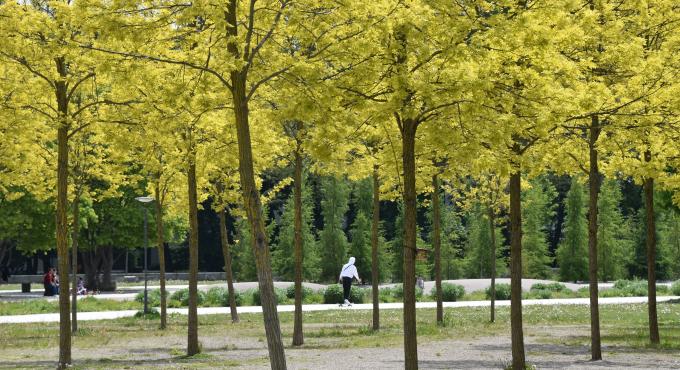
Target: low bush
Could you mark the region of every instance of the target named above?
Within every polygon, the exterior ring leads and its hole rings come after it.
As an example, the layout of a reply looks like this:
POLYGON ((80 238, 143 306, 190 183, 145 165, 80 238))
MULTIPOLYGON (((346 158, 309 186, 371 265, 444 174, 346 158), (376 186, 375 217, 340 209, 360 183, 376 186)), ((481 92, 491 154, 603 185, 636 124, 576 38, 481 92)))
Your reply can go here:
MULTIPOLYGON (((294 299, 295 297, 295 286, 294 284, 289 286, 286 290, 286 297, 290 299, 294 299)), ((302 286, 301 293, 302 291, 302 298, 304 302, 305 297, 306 297, 314 293, 312 289, 308 287, 302 286)))
MULTIPOLYGON (((170 297, 170 299, 180 302, 181 306, 188 306, 189 302, 189 288, 185 288, 177 291, 173 293, 170 297)), ((197 295, 197 305, 202 305, 205 300, 205 292, 198 290, 197 295)))
MULTIPOLYGON (((228 289, 220 287, 213 287, 207 291, 205 298, 205 304, 209 306, 225 307, 229 307, 229 298, 228 289)), ((243 305, 243 295, 239 292, 235 290, 234 295, 236 306, 240 306, 243 305)))
POLYGON ((530 290, 542 291, 559 292, 567 291, 568 289, 564 284, 555 282, 556 283, 551 283, 547 284, 543 283, 539 283, 533 284, 530 290))
MULTIPOLYGON (((465 295, 465 290, 463 286, 456 284, 446 283, 442 283, 442 301, 449 302, 453 302, 457 301, 465 295)), ((432 295, 433 299, 436 299, 436 289, 432 289, 432 295)))
POLYGON ((680 296, 680 280, 676 281, 671 285, 671 290, 672 294, 676 296, 680 296))
MULTIPOLYGON (((148 291, 147 295, 148 305, 154 307, 160 306, 161 293, 160 289, 154 289, 148 291)), ((135 301, 142 303, 144 302, 144 291, 138 293, 135 297, 135 301)), ((168 293, 166 289, 166 299, 170 296, 169 291, 168 293)))
MULTIPOLYGON (((284 289, 278 288, 274 288, 275 297, 277 306, 279 304, 283 304, 286 300, 287 299, 286 294, 286 290, 284 289)), ((252 298, 253 304, 257 306, 261 306, 261 296, 259 290, 260 289, 256 289, 252 291, 252 298)))
MULTIPOLYGON (((391 291, 394 298, 400 301, 403 300, 403 284, 399 284, 392 288, 391 291)), ((420 287, 415 287, 416 302, 417 301, 421 301, 423 297, 423 289, 419 288, 420 287)))
POLYGON ((619 289, 621 296, 627 297, 642 296, 648 296, 647 280, 617 280, 614 285, 614 289, 619 289))
MULTIPOLYGON (((510 300, 511 292, 511 288, 509 284, 496 284, 495 289, 495 299, 498 300, 510 300)), ((491 299, 491 291, 490 287, 485 290, 487 299, 491 299)))
MULTIPOLYGON (((343 296, 343 289, 341 285, 337 284, 333 284, 328 286, 323 293, 323 302, 326 304, 339 304, 344 301, 343 296)), ((353 287, 350 291, 350 301, 353 303, 364 303, 365 290, 357 287, 353 287)))

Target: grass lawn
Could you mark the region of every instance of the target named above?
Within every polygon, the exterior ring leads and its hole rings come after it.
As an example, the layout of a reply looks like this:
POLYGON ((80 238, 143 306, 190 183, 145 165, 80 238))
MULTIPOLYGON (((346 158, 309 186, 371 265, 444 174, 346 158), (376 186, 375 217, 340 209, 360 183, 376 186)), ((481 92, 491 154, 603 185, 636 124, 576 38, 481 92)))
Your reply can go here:
MULTIPOLYGON (((31 314, 54 313, 59 312, 59 305, 57 300, 51 301, 43 299, 31 299, 31 300, 4 302, 0 302, 0 315, 16 315, 31 314)), ((86 297, 78 300, 78 312, 84 312, 107 311, 130 310, 137 310, 142 309, 143 305, 135 301, 119 301, 108 299, 103 299, 92 297, 86 297)))
MULTIPOLYGON (((227 315, 212 315, 200 316, 199 336, 203 349, 203 354, 190 358, 184 357, 186 338, 186 316, 171 315, 167 331, 158 331, 159 319, 127 318, 114 320, 81 322, 79 331, 73 339, 75 368, 221 368, 238 365, 256 367, 268 367, 262 319, 260 314, 241 314, 241 323, 231 324, 227 315)), ((399 349, 403 341, 402 330, 402 312, 398 310, 382 310, 381 315, 382 330, 374 333, 370 328, 372 311, 335 310, 305 313, 305 345, 300 349, 288 348, 287 354, 292 361, 323 361, 324 356, 337 356, 338 351, 375 353, 376 360, 384 355, 386 361, 399 349)), ((669 356, 667 350, 680 350, 680 304, 662 303, 658 306, 662 343, 660 348, 649 348, 647 336, 647 306, 643 304, 601 306, 602 343, 607 347, 607 355, 620 351, 627 353, 640 352, 657 356, 669 356)), ((418 309, 418 339, 420 348, 425 351, 447 341, 468 341, 482 345, 489 338, 509 336, 509 308, 499 307, 496 323, 488 323, 488 308, 465 308, 447 309, 445 313, 446 326, 440 327, 435 324, 434 309, 418 309)), ((525 336, 535 342, 581 348, 589 345, 589 311, 587 306, 577 305, 559 306, 529 306, 524 308, 525 336)), ((0 325, 0 358, 7 359, 12 368, 52 368, 57 357, 58 323, 0 325)), ((283 338, 288 347, 292 335, 293 313, 281 313, 280 318, 283 338)), ((437 357, 447 354, 440 351, 430 355, 437 357)), ((530 357, 541 357, 541 353, 531 352, 530 357)))

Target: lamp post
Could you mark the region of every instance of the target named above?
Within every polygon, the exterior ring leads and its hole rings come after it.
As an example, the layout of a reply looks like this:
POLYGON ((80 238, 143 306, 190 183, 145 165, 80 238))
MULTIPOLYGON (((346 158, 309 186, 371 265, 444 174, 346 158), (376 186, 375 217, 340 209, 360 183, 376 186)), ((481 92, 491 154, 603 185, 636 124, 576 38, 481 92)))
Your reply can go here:
POLYGON ((147 258, 148 236, 148 226, 147 228, 148 220, 148 213, 147 209, 146 204, 153 201, 154 198, 146 196, 136 197, 135 199, 143 204, 144 212, 144 275, 144 308, 143 310, 144 314, 148 314, 148 295, 147 286, 148 282, 147 275, 147 258))

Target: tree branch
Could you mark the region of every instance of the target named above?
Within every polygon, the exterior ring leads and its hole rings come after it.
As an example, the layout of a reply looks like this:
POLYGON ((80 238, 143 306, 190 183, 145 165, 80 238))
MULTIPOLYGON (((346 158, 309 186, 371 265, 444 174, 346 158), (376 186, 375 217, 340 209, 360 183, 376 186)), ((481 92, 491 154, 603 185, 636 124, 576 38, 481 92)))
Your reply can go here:
POLYGON ((79 45, 83 48, 87 49, 130 58, 143 59, 156 62, 185 66, 194 69, 204 71, 216 77, 231 91, 232 87, 228 80, 223 77, 220 73, 210 68, 185 61, 177 60, 166 58, 152 56, 143 54, 123 52, 119 51, 105 49, 89 45, 79 45))

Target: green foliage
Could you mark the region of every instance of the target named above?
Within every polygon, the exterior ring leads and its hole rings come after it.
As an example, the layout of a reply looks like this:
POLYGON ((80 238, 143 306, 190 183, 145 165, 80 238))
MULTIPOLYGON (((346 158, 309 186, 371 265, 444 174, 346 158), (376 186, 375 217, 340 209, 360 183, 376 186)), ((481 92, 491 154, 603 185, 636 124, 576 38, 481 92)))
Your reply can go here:
MULTIPOLYGON (((495 287, 495 299, 498 300, 509 300, 511 296, 511 286, 508 284, 496 284, 495 287)), ((487 299, 491 299, 491 291, 490 287, 486 288, 485 292, 487 299)))
MULTIPOLYGON (((294 239, 295 235, 294 222, 295 213, 294 200, 294 193, 292 190, 285 204, 282 216, 279 223, 279 231, 277 239, 273 246, 272 257, 273 268, 277 276, 286 281, 293 281, 295 273, 295 254, 294 239)), ((307 176, 303 174, 302 195, 302 220, 303 262, 303 280, 312 281, 318 281, 320 276, 319 259, 316 240, 312 230, 312 225, 313 207, 311 189, 307 183, 307 176)))
POLYGON ((680 280, 673 282, 671 286, 671 291, 674 296, 680 296, 680 280))
POLYGON ((348 208, 349 190, 346 180, 330 176, 322 178, 321 185, 323 197, 321 201, 321 211, 324 223, 324 228, 319 234, 319 240, 321 260, 321 279, 327 281, 336 281, 340 269, 346 261, 347 245, 347 239, 343 229, 343 225, 348 208))
MULTIPOLYGON (((446 302, 454 302, 460 300, 465 294, 465 290, 463 286, 456 284, 446 283, 442 283, 442 300, 446 302)), ((433 288, 432 297, 435 298, 436 296, 436 292, 433 288)))
MULTIPOLYGON (((220 287, 214 287, 209 289, 206 293, 205 298, 205 304, 209 306, 225 307, 229 307, 229 298, 228 289, 220 287)), ((243 305, 243 296, 240 292, 236 291, 234 293, 235 303, 237 307, 243 305)))
POLYGON ((557 261, 559 268, 560 281, 584 281, 588 279, 588 236, 586 214, 586 201, 583 186, 576 177, 572 177, 570 189, 566 196, 565 207, 566 218, 563 233, 564 237, 557 250, 557 261))
POLYGON ((541 283, 535 283, 537 284, 533 284, 530 290, 545 290, 553 292, 560 292, 569 291, 569 290, 564 284, 558 283, 547 283, 549 284, 541 283))
MULTIPOLYGON (((462 224, 461 218, 457 213, 454 204, 442 196, 440 208, 441 219, 440 221, 441 259, 442 279, 447 280, 462 278, 464 262, 461 257, 464 255, 463 245, 463 241, 466 231, 462 224)), ((501 261, 496 266, 502 270, 497 270, 497 274, 505 268, 505 263, 501 261)), ((430 212, 428 212, 429 223, 432 225, 432 207, 430 207, 430 212)), ((497 238, 497 251, 501 250, 500 244, 502 239, 497 238)), ((430 256, 430 264, 434 265, 434 252, 430 256)), ((432 239, 432 229, 429 236, 431 242, 432 239)))
POLYGON ((241 281, 257 281, 257 274, 254 255, 251 242, 252 238, 249 225, 247 219, 241 218, 236 221, 236 241, 232 248, 233 258, 234 276, 241 281))
POLYGON ((466 276, 477 278, 486 278, 491 277, 491 263, 496 263, 496 276, 502 276, 506 270, 506 266, 502 257, 503 253, 503 236, 500 228, 496 227, 496 260, 492 262, 491 252, 492 248, 491 241, 491 232, 489 219, 487 215, 487 211, 481 203, 475 202, 467 217, 468 221, 468 226, 467 251, 465 260, 466 266, 466 276))
MULTIPOLYGON (((286 291, 286 297, 289 299, 294 299, 295 297, 295 285, 293 284, 288 287, 285 291, 286 291)), ((311 288, 303 286, 302 285, 301 291, 303 300, 307 297, 312 295, 314 292, 311 288)))
POLYGON ((636 220, 625 221, 620 209, 622 197, 620 186, 616 180, 605 180, 602 185, 598 201, 598 278, 603 281, 609 281, 623 278, 627 276, 626 265, 630 264, 632 257, 632 243, 633 233, 637 232, 636 220))
MULTIPOLYGON (((170 297, 171 300, 177 301, 183 306, 188 306, 189 302, 189 288, 185 288, 177 291, 173 293, 170 297)), ((206 298, 206 293, 198 289, 197 294, 197 305, 202 305, 206 298)))
MULTIPOLYGON (((161 293, 160 289, 153 289, 148 291, 147 295, 148 305, 155 307, 160 306, 161 302, 161 293)), ((135 302, 143 303, 144 299, 144 292, 142 291, 135 296, 135 302)), ((169 291, 168 293, 166 289, 166 297, 169 298, 170 296, 169 291)))
MULTIPOLYGON (((396 286, 391 289, 392 296, 396 299, 399 300, 403 300, 403 284, 397 284, 396 286)), ((416 299, 417 301, 421 301, 423 297, 423 289, 419 288, 420 287, 415 287, 415 291, 416 299)))
MULTIPOLYGON (((287 298, 285 289, 275 288, 274 289, 276 305, 281 304, 286 301, 287 298)), ((261 297, 259 289, 253 289, 251 295, 252 293, 252 298, 253 304, 257 306, 261 306, 261 297)))
MULTIPOLYGON (((323 302, 326 304, 338 304, 343 302, 343 289, 341 285, 337 284, 332 284, 325 289, 323 293, 323 302)), ((350 301, 353 303, 363 303, 365 295, 365 290, 360 288, 354 287, 350 291, 350 301)))
POLYGON ((660 256, 662 259, 661 264, 666 266, 667 271, 666 278, 672 279, 676 279, 680 278, 680 214, 678 208, 672 204, 672 192, 660 192, 656 197, 659 201, 659 217, 657 220, 657 227, 659 238, 657 241, 657 248, 661 251, 660 256))
POLYGON ((350 250, 350 255, 355 257, 357 270, 360 277, 365 280, 370 280, 372 268, 371 263, 372 260, 371 255, 371 221, 363 211, 359 211, 351 227, 350 233, 351 237, 350 250))
POLYGON ((548 278, 550 274, 548 266, 553 258, 549 257, 547 238, 547 232, 550 228, 550 224, 555 213, 555 205, 553 202, 556 197, 556 193, 555 189, 546 176, 540 176, 530 181, 531 188, 522 194, 522 260, 523 276, 529 278, 548 278))
POLYGON ((55 228, 54 207, 51 202, 41 201, 35 198, 32 194, 23 192, 16 189, 17 192, 25 194, 16 199, 8 199, 7 195, 0 192, 0 241, 11 240, 15 242, 17 249, 27 254, 54 248, 55 240, 55 228))

